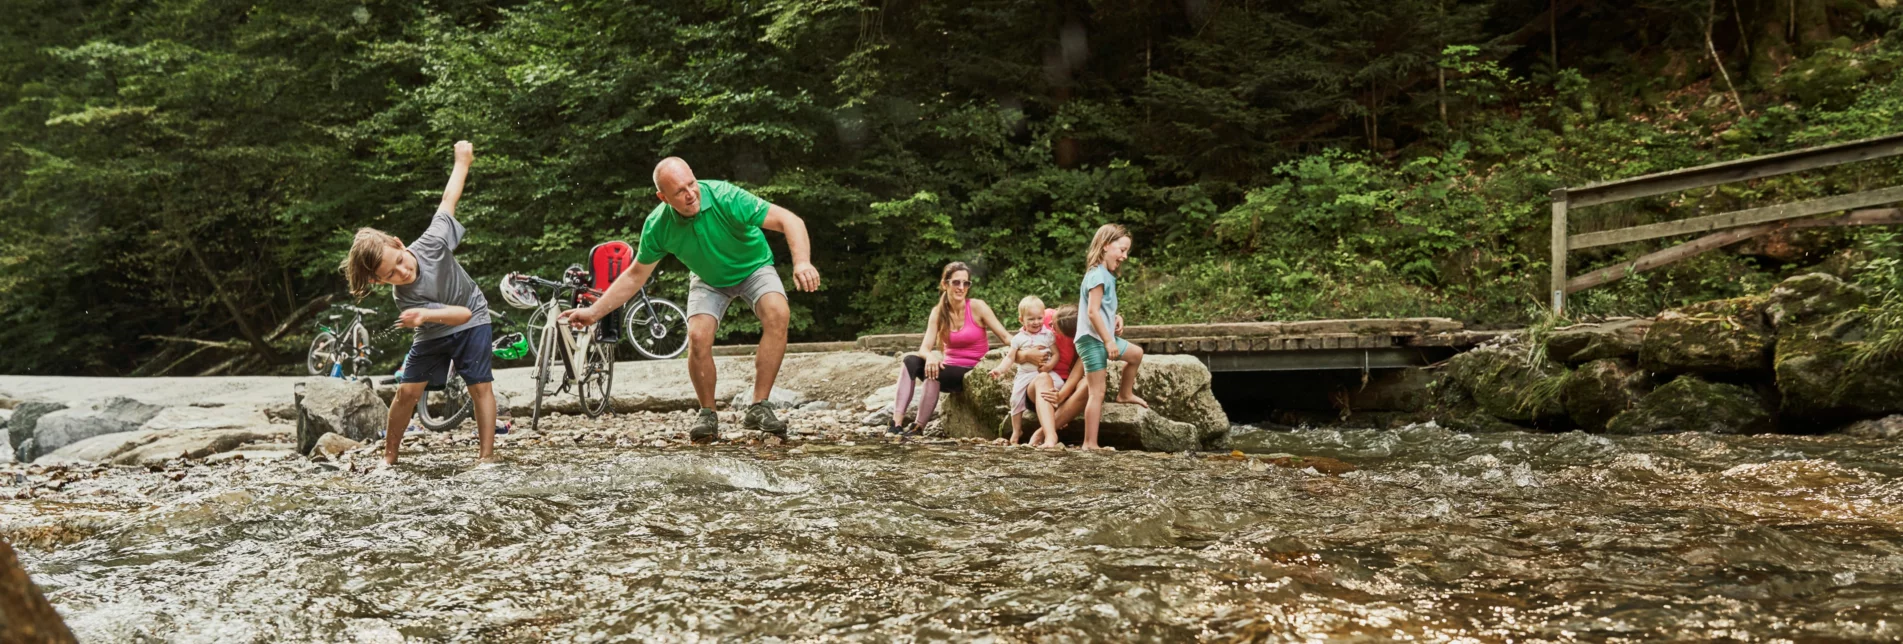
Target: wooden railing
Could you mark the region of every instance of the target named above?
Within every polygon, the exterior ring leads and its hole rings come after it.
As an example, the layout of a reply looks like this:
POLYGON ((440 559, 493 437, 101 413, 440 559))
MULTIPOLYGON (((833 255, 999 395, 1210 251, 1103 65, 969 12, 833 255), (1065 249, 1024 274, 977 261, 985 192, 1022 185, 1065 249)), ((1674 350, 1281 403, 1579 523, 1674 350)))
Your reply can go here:
POLYGON ((1660 223, 1573 235, 1568 232, 1568 210, 1898 155, 1903 154, 1903 133, 1869 139, 1768 155, 1552 191, 1552 229, 1551 303, 1555 313, 1562 313, 1569 294, 1780 229, 1840 226, 1903 224, 1903 211, 1891 209, 1855 211, 1840 217, 1799 220, 1817 215, 1903 202, 1903 185, 1660 223), (1574 278, 1568 277, 1567 254, 1572 250, 1714 231, 1723 231, 1574 278))

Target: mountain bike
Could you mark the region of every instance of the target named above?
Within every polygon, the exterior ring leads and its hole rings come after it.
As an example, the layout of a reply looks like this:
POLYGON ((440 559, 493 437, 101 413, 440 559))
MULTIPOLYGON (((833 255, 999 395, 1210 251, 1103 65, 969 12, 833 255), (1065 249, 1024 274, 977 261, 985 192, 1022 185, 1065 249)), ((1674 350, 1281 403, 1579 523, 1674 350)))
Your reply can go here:
POLYGON ((531 429, 539 428, 540 409, 544 398, 563 393, 574 386, 584 413, 591 417, 597 417, 609 408, 614 368, 614 343, 598 341, 599 325, 590 325, 576 331, 558 320, 560 311, 578 306, 580 297, 585 294, 599 296, 600 292, 586 287, 586 273, 572 267, 565 276, 565 283, 519 274, 510 274, 504 278, 504 296, 512 305, 534 304, 536 311, 531 320, 540 320, 541 327, 530 330, 536 334, 532 339, 536 348, 535 391, 531 411, 531 429), (532 293, 535 287, 550 290, 550 297, 537 302, 532 293), (561 374, 555 374, 558 361, 561 374))
POLYGON ((318 325, 319 333, 314 337, 307 355, 306 368, 311 375, 337 375, 348 378, 368 377, 370 367, 370 357, 373 352, 370 333, 363 323, 364 316, 376 314, 375 310, 337 303, 334 307, 354 314, 349 323, 341 326, 341 331, 331 326, 345 317, 340 312, 326 317, 330 324, 320 321, 318 325))
MULTIPOLYGON (((671 359, 683 353, 687 344, 686 317, 683 308, 669 300, 649 295, 644 287, 622 307, 621 314, 623 318, 621 339, 640 355, 648 359, 671 359)), ((545 326, 545 313, 538 308, 530 317, 526 327, 532 332, 545 326)), ((531 342, 529 355, 534 359, 539 353, 539 344, 531 342)))

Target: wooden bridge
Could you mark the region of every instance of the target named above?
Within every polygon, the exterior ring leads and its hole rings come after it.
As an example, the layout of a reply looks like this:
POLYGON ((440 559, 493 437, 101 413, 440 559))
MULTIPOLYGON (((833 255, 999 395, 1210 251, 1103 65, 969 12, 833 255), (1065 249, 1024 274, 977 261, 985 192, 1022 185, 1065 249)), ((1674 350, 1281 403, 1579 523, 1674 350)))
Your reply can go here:
MULTIPOLYGON (((1293 371, 1347 369, 1363 370, 1415 367, 1431 364, 1507 332, 1467 330, 1460 322, 1442 318, 1403 318, 1128 326, 1123 337, 1153 355, 1184 354, 1197 356, 1213 371, 1293 371)), ((861 351, 894 354, 916 351, 922 338, 920 334, 865 335, 855 341, 791 344, 787 352, 861 351)), ((716 355, 749 355, 755 350, 752 345, 716 346, 716 355)))

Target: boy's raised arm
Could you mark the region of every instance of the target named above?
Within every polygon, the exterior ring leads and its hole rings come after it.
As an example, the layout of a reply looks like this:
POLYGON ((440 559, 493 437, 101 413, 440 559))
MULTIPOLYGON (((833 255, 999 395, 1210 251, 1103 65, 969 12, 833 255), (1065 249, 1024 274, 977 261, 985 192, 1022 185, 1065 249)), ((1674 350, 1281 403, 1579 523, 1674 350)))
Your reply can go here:
POLYGON ((443 197, 438 211, 453 213, 463 191, 467 175, 473 160, 473 145, 467 141, 458 141, 454 146, 454 166, 447 185, 444 190, 443 197))

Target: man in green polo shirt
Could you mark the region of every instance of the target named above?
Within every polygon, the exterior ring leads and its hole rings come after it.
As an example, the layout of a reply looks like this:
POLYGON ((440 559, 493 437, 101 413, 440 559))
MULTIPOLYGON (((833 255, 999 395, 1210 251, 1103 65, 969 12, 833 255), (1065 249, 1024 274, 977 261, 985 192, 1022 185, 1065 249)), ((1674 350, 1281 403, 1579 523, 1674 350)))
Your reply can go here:
POLYGON ((766 403, 784 356, 790 312, 783 285, 773 266, 772 254, 762 230, 772 230, 784 234, 794 262, 793 278, 799 290, 813 292, 820 286, 820 274, 810 262, 810 241, 803 221, 797 215, 726 182, 697 179, 685 161, 671 156, 656 165, 654 180, 661 203, 646 217, 634 266, 619 276, 592 306, 563 312, 562 317, 578 327, 594 323, 626 302, 646 284, 657 262, 670 253, 679 258, 691 272, 688 305, 689 374, 701 408, 689 435, 696 443, 718 438, 718 417, 714 410, 716 374, 711 348, 720 320, 732 299, 745 298, 761 322, 762 336, 756 355, 756 378, 751 406, 745 410, 742 427, 784 436, 788 427, 766 403))

